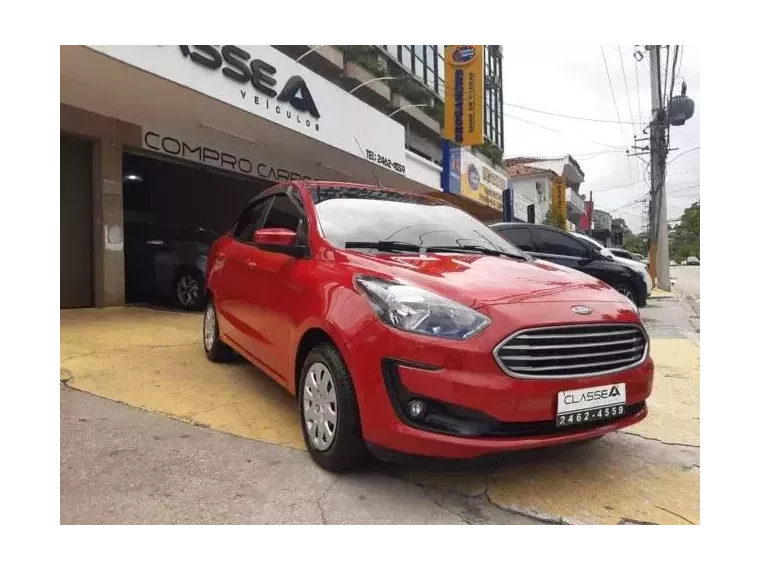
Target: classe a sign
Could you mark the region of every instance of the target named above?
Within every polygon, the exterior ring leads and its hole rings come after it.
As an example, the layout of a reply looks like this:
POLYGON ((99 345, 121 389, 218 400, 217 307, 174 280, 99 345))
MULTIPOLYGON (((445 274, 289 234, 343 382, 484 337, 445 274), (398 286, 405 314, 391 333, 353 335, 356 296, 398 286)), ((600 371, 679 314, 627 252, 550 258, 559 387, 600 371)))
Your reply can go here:
MULTIPOLYGON (((282 114, 281 105, 290 107, 297 112, 306 113, 314 120, 305 119, 303 123, 310 127, 313 121, 315 130, 319 130, 319 125, 316 120, 320 118, 320 114, 306 82, 300 75, 292 75, 286 78, 283 86, 279 89, 277 77, 278 69, 270 63, 261 59, 253 58, 249 52, 239 46, 233 45, 214 46, 210 45, 179 45, 181 53, 192 62, 205 68, 215 71, 219 70, 224 77, 246 87, 251 86, 259 95, 252 96, 256 105, 261 105, 259 97, 268 98, 264 103, 266 110, 271 110, 278 114, 282 114), (270 104, 273 98, 277 103, 270 104)), ((288 118, 292 117, 292 112, 286 109, 285 113, 288 118)), ((301 117, 295 116, 296 121, 301 124, 301 117)), ((245 98, 247 92, 241 91, 242 97, 245 98)))
MULTIPOLYGON (((297 132, 309 138, 403 175, 406 163, 405 134, 403 126, 271 46, 263 45, 89 45, 90 49, 218 101, 231 105, 249 114, 297 132)), ((278 133, 268 125, 258 125, 255 118, 245 117, 245 125, 240 127, 243 133, 265 131, 275 143, 278 133)), ((197 124, 205 118, 186 116, 188 123, 197 124)))

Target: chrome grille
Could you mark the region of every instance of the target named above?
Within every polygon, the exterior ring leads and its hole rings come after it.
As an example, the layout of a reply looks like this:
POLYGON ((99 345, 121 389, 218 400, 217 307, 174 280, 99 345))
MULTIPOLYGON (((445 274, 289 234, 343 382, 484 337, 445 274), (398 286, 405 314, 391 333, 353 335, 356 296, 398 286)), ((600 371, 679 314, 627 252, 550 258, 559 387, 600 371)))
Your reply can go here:
POLYGON ((647 355, 648 339, 643 329, 637 325, 619 324, 590 324, 549 327, 522 330, 508 338, 494 350, 494 355, 501 368, 511 376, 523 378, 566 378, 596 376, 624 370, 640 364, 647 355))

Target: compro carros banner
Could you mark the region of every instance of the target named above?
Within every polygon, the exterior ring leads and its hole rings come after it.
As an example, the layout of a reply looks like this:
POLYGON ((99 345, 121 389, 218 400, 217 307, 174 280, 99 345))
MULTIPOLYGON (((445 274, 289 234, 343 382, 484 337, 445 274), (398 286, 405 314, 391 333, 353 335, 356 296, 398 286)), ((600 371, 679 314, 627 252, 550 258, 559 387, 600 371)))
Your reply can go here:
POLYGON ((445 49, 445 114, 444 137, 461 146, 471 146, 484 144, 484 108, 484 70, 483 45, 447 45, 445 49))

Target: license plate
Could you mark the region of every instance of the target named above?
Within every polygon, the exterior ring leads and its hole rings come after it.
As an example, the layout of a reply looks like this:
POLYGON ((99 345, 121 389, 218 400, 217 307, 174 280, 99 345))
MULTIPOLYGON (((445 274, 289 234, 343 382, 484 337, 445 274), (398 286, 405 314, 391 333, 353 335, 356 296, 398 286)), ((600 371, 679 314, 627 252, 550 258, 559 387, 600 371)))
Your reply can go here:
POLYGON ((556 423, 557 427, 565 427, 579 424, 603 421, 612 419, 622 416, 625 412, 626 393, 624 383, 559 392, 556 423))

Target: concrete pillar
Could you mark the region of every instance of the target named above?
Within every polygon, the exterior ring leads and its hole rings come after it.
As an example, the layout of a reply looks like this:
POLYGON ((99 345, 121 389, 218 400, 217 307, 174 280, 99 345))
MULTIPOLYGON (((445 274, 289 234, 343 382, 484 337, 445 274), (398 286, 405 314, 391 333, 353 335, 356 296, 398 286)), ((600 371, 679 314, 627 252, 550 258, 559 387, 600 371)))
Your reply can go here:
POLYGON ((100 267, 101 271, 96 271, 96 277, 100 282, 96 289, 97 306, 116 306, 125 304, 124 233, 124 226, 122 186, 122 146, 120 141, 111 139, 100 139, 97 144, 96 161, 100 163, 100 171, 96 186, 100 185, 100 195, 95 208, 95 231, 100 234, 95 243, 96 269, 100 267))

